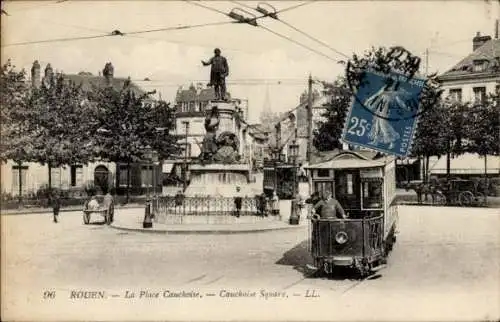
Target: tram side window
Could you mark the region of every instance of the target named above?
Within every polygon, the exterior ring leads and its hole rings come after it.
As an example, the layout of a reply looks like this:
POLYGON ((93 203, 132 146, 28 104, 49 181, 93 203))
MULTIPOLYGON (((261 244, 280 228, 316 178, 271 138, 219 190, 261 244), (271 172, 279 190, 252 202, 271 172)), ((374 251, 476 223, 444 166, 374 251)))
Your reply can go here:
POLYGON ((363 208, 368 209, 379 209, 383 207, 383 193, 382 195, 383 188, 381 180, 367 180, 362 182, 363 200, 363 208))

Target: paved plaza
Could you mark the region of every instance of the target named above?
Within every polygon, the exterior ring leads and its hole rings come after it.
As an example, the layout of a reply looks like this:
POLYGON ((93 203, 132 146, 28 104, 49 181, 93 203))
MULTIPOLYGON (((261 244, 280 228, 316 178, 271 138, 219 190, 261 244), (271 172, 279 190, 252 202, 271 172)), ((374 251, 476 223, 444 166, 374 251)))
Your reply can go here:
MULTIPOLYGON (((497 209, 440 208, 400 206, 399 237, 386 269, 381 270, 379 278, 361 281, 346 275, 329 278, 308 278, 303 269, 311 260, 308 251, 308 225, 296 229, 242 234, 213 235, 155 234, 118 230, 102 224, 83 225, 81 212, 62 213, 59 224, 54 224, 49 214, 39 214, 2 216, 2 319, 7 320, 32 319, 41 320, 66 320, 83 319, 92 320, 161 319, 270 320, 275 319, 300 320, 471 320, 491 320, 500 318, 500 217, 497 209), (186 296, 199 293, 197 297, 174 297, 182 293, 186 296)), ((144 209, 120 209, 115 216, 138 218, 144 209)))

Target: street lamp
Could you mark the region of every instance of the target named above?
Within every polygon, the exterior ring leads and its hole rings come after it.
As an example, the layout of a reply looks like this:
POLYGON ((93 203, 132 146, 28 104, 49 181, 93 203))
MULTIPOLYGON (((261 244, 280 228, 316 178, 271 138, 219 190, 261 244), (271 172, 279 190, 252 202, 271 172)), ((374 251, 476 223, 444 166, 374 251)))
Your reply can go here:
POLYGON ((188 149, 188 138, 189 126, 189 122, 187 121, 183 121, 182 123, 185 127, 185 148, 183 174, 183 191, 185 191, 187 186, 187 169, 188 149))
POLYGON ((150 169, 152 174, 151 179, 147 184, 147 198, 149 201, 150 197, 150 188, 152 184, 153 178, 152 165, 154 161, 153 160, 156 154, 149 145, 147 145, 144 150, 144 156, 147 162, 147 166, 148 172, 148 174, 150 169))
POLYGON ((156 151, 152 151, 151 159, 152 163, 151 171, 152 175, 153 196, 153 198, 154 200, 157 196, 157 190, 156 183, 157 179, 156 172, 156 164, 158 161, 158 152, 156 151))
MULTIPOLYGON (((145 214, 143 222, 143 228, 152 228, 151 204, 150 193, 150 186, 148 181, 147 192, 147 196, 145 214)), ((152 148, 148 145, 147 145, 144 150, 144 156, 147 161, 148 167, 148 173, 153 157, 153 153, 152 148)))
POLYGON ((299 147, 295 140, 289 145, 290 158, 293 164, 293 172, 294 170, 293 177, 292 198, 291 212, 289 222, 292 225, 298 225, 300 218, 300 212, 297 187, 298 182, 297 177, 297 163, 298 151, 299 147))
MULTIPOLYGON (((160 182, 157 182, 155 186, 155 197, 157 194, 156 190, 158 185, 164 186, 161 184, 163 176, 162 172, 163 164, 163 154, 161 151, 159 154, 158 152, 156 158, 159 159, 159 167, 161 175, 160 178, 160 182)), ((161 132, 162 134, 169 129, 166 127, 156 127, 155 129, 156 135, 156 139, 155 137, 157 144, 155 144, 161 148, 162 144, 158 144, 159 142, 159 136, 161 132)), ((155 176, 155 180, 159 180, 157 176, 155 176)), ((162 194, 162 189, 160 189, 160 194, 162 194)))

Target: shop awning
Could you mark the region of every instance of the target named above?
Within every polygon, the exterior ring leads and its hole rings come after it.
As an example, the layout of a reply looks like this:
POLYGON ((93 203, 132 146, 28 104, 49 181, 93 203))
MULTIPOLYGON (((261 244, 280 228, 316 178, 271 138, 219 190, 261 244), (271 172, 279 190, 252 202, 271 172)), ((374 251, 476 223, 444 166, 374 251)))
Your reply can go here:
MULTIPOLYGON (((450 160, 450 174, 475 174, 480 175, 485 173, 484 164, 484 157, 474 154, 467 153, 456 157, 450 160)), ((487 158, 487 174, 500 174, 500 156, 495 156, 489 155, 487 158)), ((434 164, 430 170, 430 174, 446 174, 446 158, 447 157, 443 156, 434 164)))

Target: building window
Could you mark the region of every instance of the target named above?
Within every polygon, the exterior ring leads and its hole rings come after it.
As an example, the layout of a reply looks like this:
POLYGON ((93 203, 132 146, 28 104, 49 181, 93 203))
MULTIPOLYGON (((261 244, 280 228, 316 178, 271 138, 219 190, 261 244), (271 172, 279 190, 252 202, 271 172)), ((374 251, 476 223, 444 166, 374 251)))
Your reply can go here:
POLYGON ((481 103, 485 102, 486 98, 486 87, 475 87, 473 88, 474 98, 474 102, 477 103, 481 103))
POLYGON ((461 102, 462 100, 462 89, 458 88, 459 89, 450 89, 449 94, 450 98, 455 102, 461 102))
POLYGON ((119 168, 119 183, 118 181, 119 186, 125 187, 127 186, 127 182, 128 166, 126 165, 120 165, 119 168))
POLYGON ((189 112, 195 112, 196 110, 196 106, 194 101, 190 101, 192 102, 189 102, 189 112))
POLYGON ((183 121, 182 124, 183 122, 182 126, 183 130, 183 135, 188 135, 190 125, 188 121, 183 121))
POLYGON ((83 169, 81 165, 72 165, 70 168, 70 175, 71 187, 80 186, 83 184, 83 169))
POLYGON ((61 169, 59 168, 51 168, 51 185, 53 185, 53 187, 61 187, 61 169))
POLYGON ((141 181, 142 187, 152 187, 153 179, 153 167, 151 166, 142 166, 141 171, 141 181))
POLYGON ((474 60, 473 63, 473 71, 476 72, 482 72, 486 70, 487 62, 486 60, 474 60))
POLYGON ((12 166, 12 192, 15 194, 19 192, 19 171, 21 171, 21 185, 22 193, 25 194, 27 190, 27 176, 28 166, 24 166, 14 165, 16 166, 12 166))

